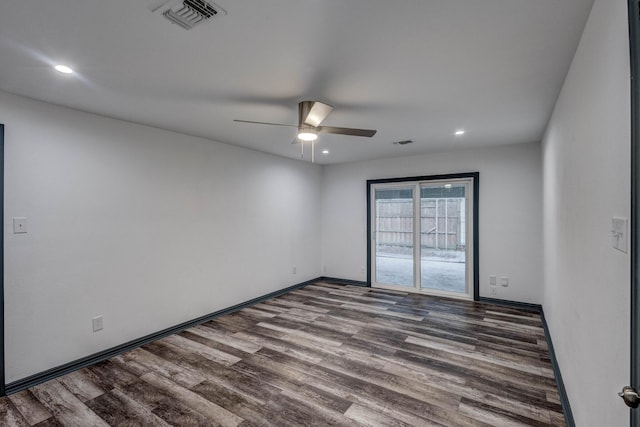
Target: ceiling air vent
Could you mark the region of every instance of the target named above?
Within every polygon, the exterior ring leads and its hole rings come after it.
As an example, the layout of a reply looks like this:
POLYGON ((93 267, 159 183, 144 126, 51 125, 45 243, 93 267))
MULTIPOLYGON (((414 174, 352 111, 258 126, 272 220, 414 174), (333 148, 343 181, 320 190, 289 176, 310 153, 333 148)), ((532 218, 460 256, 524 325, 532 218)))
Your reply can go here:
POLYGON ((202 0, 184 0, 182 5, 164 11, 163 14, 167 19, 183 28, 188 30, 201 23, 212 18, 225 15, 226 13, 223 9, 213 3, 202 0))

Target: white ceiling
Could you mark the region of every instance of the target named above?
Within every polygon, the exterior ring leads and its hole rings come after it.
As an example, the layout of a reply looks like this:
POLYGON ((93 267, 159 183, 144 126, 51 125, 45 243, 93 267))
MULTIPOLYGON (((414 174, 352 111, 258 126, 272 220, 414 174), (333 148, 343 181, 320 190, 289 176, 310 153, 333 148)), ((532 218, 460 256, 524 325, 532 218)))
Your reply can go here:
POLYGON ((330 149, 330 155, 316 157, 325 164, 482 146, 540 141, 594 0, 215 0, 228 13, 187 31, 149 9, 163 0, 26 0, 0 2, 0 90, 121 119, 190 134, 292 158, 300 158, 300 146, 291 144, 296 129, 235 123, 237 119, 297 124, 297 102, 308 99, 323 101, 336 107, 323 125, 378 129, 373 138, 321 134, 317 147, 330 149), (61 75, 50 68, 57 63, 68 64, 78 72, 72 76, 61 75), (415 143, 403 146, 391 143, 409 138, 415 143), (452 135, 458 127, 467 130, 462 138, 452 135))

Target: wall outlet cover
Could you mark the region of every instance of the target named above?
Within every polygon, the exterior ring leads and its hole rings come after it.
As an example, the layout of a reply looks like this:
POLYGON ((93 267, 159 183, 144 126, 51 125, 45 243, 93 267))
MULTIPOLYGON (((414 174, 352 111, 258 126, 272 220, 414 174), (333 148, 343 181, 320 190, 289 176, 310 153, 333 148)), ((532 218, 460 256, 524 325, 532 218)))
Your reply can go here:
POLYGON ((27 222, 27 218, 25 217, 14 217, 13 220, 13 230, 14 234, 28 233, 27 222))
POLYGON ((103 316, 97 316, 93 318, 92 317, 92 322, 93 332, 95 332, 99 331, 103 329, 103 316))

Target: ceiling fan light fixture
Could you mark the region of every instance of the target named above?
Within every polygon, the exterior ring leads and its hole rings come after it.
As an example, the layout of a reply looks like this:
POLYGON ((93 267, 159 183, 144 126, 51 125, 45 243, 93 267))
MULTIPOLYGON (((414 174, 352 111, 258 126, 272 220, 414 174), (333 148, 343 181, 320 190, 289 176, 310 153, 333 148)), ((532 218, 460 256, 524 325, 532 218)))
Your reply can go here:
POLYGON ((307 142, 314 141, 318 138, 317 132, 315 130, 309 129, 303 129, 305 130, 300 130, 297 136, 300 140, 307 142))
POLYGON ((68 66, 60 64, 56 65, 53 68, 60 73, 65 74, 72 74, 74 73, 73 69, 68 66))

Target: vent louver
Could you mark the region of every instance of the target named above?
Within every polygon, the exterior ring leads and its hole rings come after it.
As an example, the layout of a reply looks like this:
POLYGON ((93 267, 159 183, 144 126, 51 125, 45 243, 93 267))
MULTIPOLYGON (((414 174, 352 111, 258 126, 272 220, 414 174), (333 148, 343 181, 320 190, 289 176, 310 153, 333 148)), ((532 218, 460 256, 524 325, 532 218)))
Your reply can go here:
POLYGON ((226 13, 222 8, 212 3, 201 0, 184 0, 182 6, 176 10, 170 9, 165 11, 163 15, 172 22, 188 30, 201 23, 214 17, 225 15, 226 13))

